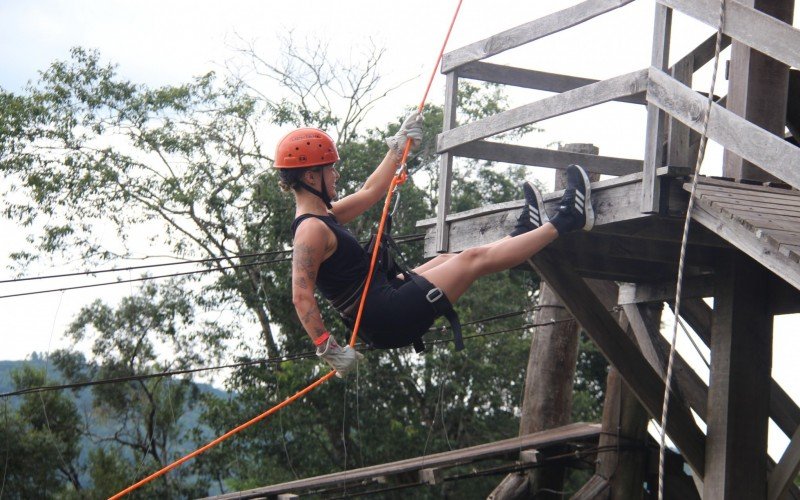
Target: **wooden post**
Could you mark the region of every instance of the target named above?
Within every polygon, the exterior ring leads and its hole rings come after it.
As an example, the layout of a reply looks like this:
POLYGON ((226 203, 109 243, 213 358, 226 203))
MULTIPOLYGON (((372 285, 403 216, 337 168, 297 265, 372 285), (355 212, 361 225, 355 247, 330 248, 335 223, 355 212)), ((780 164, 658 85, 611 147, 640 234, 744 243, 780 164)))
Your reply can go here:
MULTIPOLYGON (((654 213, 660 210, 660 188, 656 170, 663 165, 664 161, 665 113, 654 104, 648 102, 647 109, 647 119, 646 140, 642 188, 641 211, 645 213, 654 213)), ((672 9, 666 7, 661 4, 656 4, 653 41, 650 65, 665 72, 668 68, 669 51, 672 15, 672 9)))
POLYGON ((708 403, 704 495, 706 499, 729 498, 756 499, 765 498, 767 491, 767 434, 770 400, 772 328, 773 319, 769 309, 766 272, 760 265, 737 251, 723 258, 721 264, 715 271, 715 294, 711 341, 711 361, 708 403))
MULTIPOLYGON (((453 156, 452 152, 446 152, 440 155, 439 186, 439 195, 437 211, 437 232, 436 247, 438 253, 447 252, 449 247, 449 228, 446 221, 450 208, 453 156)), ((458 77, 454 71, 446 74, 446 84, 443 126, 443 133, 457 126, 456 118, 458 97, 458 77)))
MULTIPOLYGON (((732 45, 727 108, 766 130, 783 137, 786 123, 789 77, 789 66, 734 40, 732 45)), ((757 167, 753 164, 726 150, 724 157, 723 175, 730 177, 768 181, 778 180, 757 167)), ((793 16, 795 0, 737 0, 742 4, 752 7, 791 25, 793 16)))

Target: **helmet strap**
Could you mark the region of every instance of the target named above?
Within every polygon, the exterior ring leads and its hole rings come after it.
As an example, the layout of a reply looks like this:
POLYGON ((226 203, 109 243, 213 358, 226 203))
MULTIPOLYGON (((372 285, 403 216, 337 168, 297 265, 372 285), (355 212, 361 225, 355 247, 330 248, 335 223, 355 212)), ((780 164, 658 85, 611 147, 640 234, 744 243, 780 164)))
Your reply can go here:
POLYGON ((325 180, 323 175, 322 180, 322 191, 316 189, 301 181, 298 182, 303 188, 320 198, 325 204, 328 209, 332 209, 331 200, 330 196, 328 195, 327 188, 325 180))

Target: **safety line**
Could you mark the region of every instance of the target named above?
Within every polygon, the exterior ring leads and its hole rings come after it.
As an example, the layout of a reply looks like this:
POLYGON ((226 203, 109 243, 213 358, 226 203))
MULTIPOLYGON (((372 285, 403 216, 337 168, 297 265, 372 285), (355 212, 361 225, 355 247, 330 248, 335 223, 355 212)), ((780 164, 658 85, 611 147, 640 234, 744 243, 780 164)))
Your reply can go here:
MULTIPOLYGON (((181 464, 200 454, 249 426, 265 418, 298 399, 334 376, 337 372, 333 370, 286 400, 247 422, 219 437, 202 447, 187 455, 111 497, 110 500, 115 500, 121 497, 171 470, 181 464)), ((357 334, 366 297, 381 244, 381 239, 394 189, 406 181, 407 175, 405 164, 412 141, 408 138, 406 144, 400 164, 396 173, 390 184, 376 238, 376 243, 371 260, 370 269, 364 288, 352 336, 349 345, 353 347, 357 338, 357 334)), ((427 86, 424 97, 419 106, 419 112, 421 113, 440 62, 463 0, 459 0, 458 4, 427 86)))
POLYGON ((707 140, 707 133, 710 115, 714 100, 714 92, 717 76, 725 21, 726 1, 720 0, 718 25, 716 39, 713 70, 711 80, 711 87, 709 91, 707 105, 704 111, 703 126, 697 160, 694 166, 692 184, 683 231, 679 261, 674 311, 674 321, 664 389, 662 411, 660 422, 660 440, 658 482, 658 500, 663 500, 666 439, 667 414, 671 391, 671 382, 677 341, 678 325, 680 316, 681 296, 691 216, 695 200, 700 167, 703 162, 707 140))

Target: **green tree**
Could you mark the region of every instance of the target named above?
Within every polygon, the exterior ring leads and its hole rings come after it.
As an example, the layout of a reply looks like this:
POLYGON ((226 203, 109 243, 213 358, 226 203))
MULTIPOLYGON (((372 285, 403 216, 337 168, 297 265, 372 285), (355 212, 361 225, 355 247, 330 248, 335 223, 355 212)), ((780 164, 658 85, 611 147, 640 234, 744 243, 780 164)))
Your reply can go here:
MULTIPOLYGON (((83 486, 80 481, 81 469, 79 462, 82 423, 75 404, 68 396, 62 393, 47 392, 43 393, 30 393, 21 397, 18 407, 13 408, 6 399, 3 406, 0 429, 0 460, 3 464, 0 492, 3 498, 18 499, 41 498, 57 498, 81 490, 83 486)), ((12 373, 14 389, 21 390, 53 383, 46 376, 45 370, 27 365, 12 373)))
MULTIPOLYGON (((377 70, 381 51, 373 51, 362 65, 345 70, 329 63, 322 45, 312 45, 310 53, 291 45, 284 60, 267 64, 249 52, 256 73, 289 89, 275 98, 247 79, 207 74, 187 84, 153 89, 124 80, 94 52, 76 48, 68 61, 56 62, 21 95, 0 91, 0 166, 8 182, 2 198, 3 214, 30 230, 31 247, 14 255, 21 269, 36 259, 66 255, 91 265, 133 255, 144 233, 153 247, 183 258, 208 258, 207 273, 164 287, 146 286, 115 308, 98 302, 84 308, 67 334, 93 343, 95 359, 87 361, 76 352, 60 352, 59 365, 71 380, 138 374, 211 362, 221 357, 248 360, 311 350, 291 304, 289 263, 291 198, 279 191, 262 138, 268 128, 284 124, 318 126, 337 132, 341 157, 341 191, 357 190, 385 152, 384 138, 396 131, 401 117, 385 127, 362 131, 363 116, 381 95, 377 70), (257 329, 258 345, 231 342, 257 329), (111 244, 97 235, 110 226, 117 238, 111 244)), ((463 321, 500 317, 468 325, 469 350, 459 354, 437 344, 420 357, 408 349, 372 352, 356 377, 331 383, 262 424, 253 427, 193 461, 183 473, 199 477, 195 484, 185 475, 172 480, 196 491, 213 484, 220 490, 239 489, 481 443, 515 435, 529 342, 524 313, 539 281, 530 273, 513 271, 481 279, 457 304, 463 321)), ((98 388, 96 413, 117 422, 119 441, 89 456, 92 479, 113 486, 132 459, 149 471, 173 457, 170 446, 186 440, 168 406, 204 403, 202 421, 217 436, 294 393, 325 369, 312 357, 237 369, 225 383, 233 396, 227 399, 195 394, 181 382, 153 381, 98 388)), ((437 200, 436 134, 441 131, 442 109, 428 104, 425 109, 426 133, 422 148, 409 159, 410 180, 403 186, 394 222, 394 234, 414 235, 416 221, 432 216, 437 200)), ((489 162, 467 161, 459 164, 453 194, 454 211, 520 198, 521 168, 500 169, 489 162)), ((499 88, 463 84, 460 90, 460 123, 478 119, 506 106, 499 88)), ((492 488, 492 480, 475 480, 429 494, 463 496, 492 488)), ((381 207, 375 207, 350 227, 363 240, 376 224, 381 207)), ((336 332, 345 332, 334 312, 323 304, 323 316, 336 332)), ((421 244, 402 246, 413 265, 421 262, 421 244)), ((428 340, 443 340, 449 335, 439 323, 428 340)), ((153 485, 161 495, 180 495, 166 487, 168 479, 153 485)), ((194 444, 204 444, 211 436, 194 428, 194 444)))

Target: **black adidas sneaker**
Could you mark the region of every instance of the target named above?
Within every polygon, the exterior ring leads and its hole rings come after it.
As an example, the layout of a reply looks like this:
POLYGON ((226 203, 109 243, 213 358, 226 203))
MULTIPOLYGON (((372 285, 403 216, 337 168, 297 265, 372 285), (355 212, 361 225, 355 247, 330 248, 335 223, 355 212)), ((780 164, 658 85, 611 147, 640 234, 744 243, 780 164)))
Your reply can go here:
POLYGON ((515 226, 514 230, 509 235, 516 236, 538 228, 549 221, 549 219, 544 209, 544 206, 540 192, 531 182, 527 181, 523 183, 523 191, 525 198, 525 204, 515 226))
POLYGON ((591 189, 588 175, 579 165, 570 165, 566 170, 566 176, 567 186, 563 197, 551 222, 556 228, 560 234, 582 229, 588 231, 594 227, 595 216, 591 202, 591 189))

